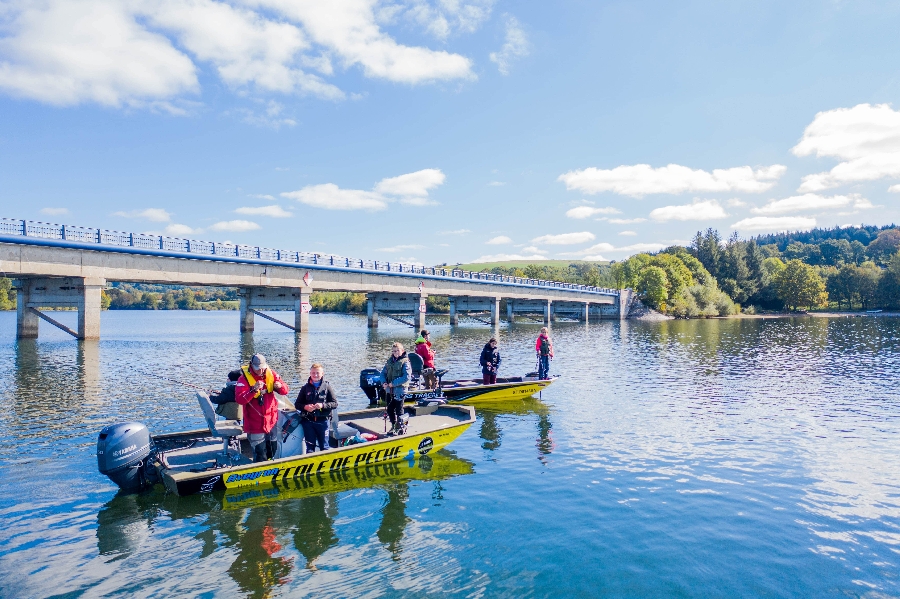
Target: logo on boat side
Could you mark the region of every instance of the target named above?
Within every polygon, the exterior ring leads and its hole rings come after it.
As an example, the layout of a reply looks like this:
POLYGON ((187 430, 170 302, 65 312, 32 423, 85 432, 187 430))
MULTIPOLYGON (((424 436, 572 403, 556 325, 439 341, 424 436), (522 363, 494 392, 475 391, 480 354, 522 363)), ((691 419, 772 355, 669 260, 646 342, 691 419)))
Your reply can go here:
POLYGON ((426 455, 433 447, 434 443, 432 437, 426 437, 418 444, 418 450, 421 455, 426 455))
POLYGON ((209 493, 213 491, 215 485, 219 480, 222 476, 216 476, 206 481, 206 482, 201 485, 199 493, 209 493))
POLYGON ((132 445, 130 446, 120 450, 114 451, 113 454, 114 457, 118 457, 133 451, 138 447, 136 445, 132 445))
POLYGON ((231 474, 225 482, 229 483, 248 480, 254 480, 261 477, 267 477, 276 476, 280 469, 276 467, 262 471, 257 471, 244 474, 231 474))

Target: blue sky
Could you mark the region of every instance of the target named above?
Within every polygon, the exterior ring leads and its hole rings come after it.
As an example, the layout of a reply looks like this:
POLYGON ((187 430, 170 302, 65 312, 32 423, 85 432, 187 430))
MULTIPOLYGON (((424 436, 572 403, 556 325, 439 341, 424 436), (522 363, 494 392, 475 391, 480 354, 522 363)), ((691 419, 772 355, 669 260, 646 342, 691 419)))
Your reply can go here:
POLYGON ((438 264, 504 257, 621 259, 633 253, 688 241, 695 231, 711 227, 744 237, 785 229, 898 222, 900 195, 900 4, 887 2, 505 2, 488 0, 180 1, 8 0, 0 3, 0 203, 3 216, 370 258, 438 264))

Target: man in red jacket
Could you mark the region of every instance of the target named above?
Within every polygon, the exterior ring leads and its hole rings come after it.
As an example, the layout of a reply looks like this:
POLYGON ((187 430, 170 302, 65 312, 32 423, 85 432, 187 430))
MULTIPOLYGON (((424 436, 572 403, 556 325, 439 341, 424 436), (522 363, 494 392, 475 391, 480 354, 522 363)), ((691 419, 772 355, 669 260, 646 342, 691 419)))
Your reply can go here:
POLYGON ((251 358, 250 365, 242 367, 242 373, 235 386, 235 401, 244 407, 243 427, 254 453, 254 462, 261 462, 273 458, 277 449, 277 434, 276 425, 278 418, 278 403, 275 393, 285 395, 290 392, 288 386, 275 371, 269 368, 263 354, 256 354, 251 358))

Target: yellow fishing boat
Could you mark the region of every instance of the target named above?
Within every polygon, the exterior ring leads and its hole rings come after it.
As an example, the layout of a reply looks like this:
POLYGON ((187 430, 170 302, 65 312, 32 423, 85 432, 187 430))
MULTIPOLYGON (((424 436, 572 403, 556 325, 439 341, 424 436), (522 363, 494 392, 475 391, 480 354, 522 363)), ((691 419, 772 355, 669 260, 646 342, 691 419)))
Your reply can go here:
POLYGON ((305 454, 297 412, 283 409, 277 426, 281 432, 276 459, 258 463, 252 462, 252 450, 238 422, 217 420, 208 396, 204 393, 196 394, 208 426, 204 429, 152 436, 142 423, 125 423, 104 427, 98 438, 98 469, 125 491, 135 491, 160 482, 177 496, 277 483, 405 460, 413 460, 446 446, 466 430, 475 420, 474 408, 467 406, 411 406, 406 408, 405 432, 400 435, 388 434, 381 409, 369 409, 338 414, 333 412, 331 431, 332 449, 305 454), (365 436, 372 440, 347 445, 349 439, 361 439, 365 436))

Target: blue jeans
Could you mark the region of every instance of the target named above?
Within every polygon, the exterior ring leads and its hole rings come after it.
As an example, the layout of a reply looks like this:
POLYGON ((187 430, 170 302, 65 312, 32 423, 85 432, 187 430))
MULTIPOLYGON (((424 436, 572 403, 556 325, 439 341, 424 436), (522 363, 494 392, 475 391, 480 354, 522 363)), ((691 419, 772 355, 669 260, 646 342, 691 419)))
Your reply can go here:
POLYGON ((323 420, 316 422, 310 421, 304 418, 301 422, 303 430, 307 453, 314 453, 317 443, 321 452, 328 448, 326 445, 326 435, 328 428, 328 420, 323 420))
POLYGON ((549 378, 549 367, 550 359, 549 355, 546 356, 542 355, 539 358, 539 374, 538 379, 545 380, 549 378))

